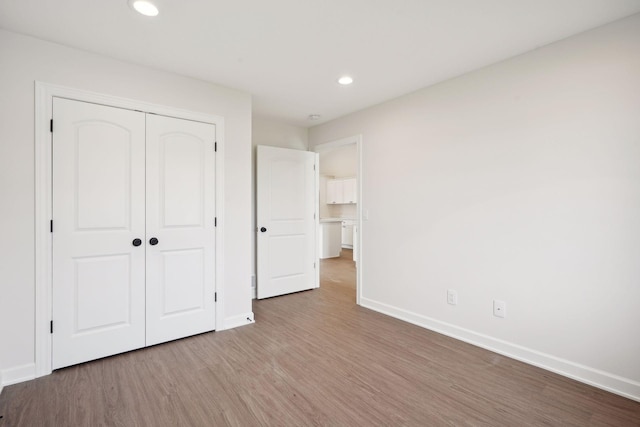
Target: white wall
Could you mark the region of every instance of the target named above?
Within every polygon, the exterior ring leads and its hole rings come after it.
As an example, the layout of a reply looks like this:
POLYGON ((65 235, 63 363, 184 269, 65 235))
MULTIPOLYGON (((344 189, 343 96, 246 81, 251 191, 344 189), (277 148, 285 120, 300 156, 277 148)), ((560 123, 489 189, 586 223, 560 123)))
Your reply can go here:
POLYGON ((355 177, 357 174, 357 163, 358 159, 357 150, 357 146, 355 143, 340 147, 319 152, 320 172, 321 174, 334 176, 338 178, 347 177, 355 177))
POLYGON ((255 146, 260 145, 273 146, 277 147, 304 150, 308 150, 308 129, 301 127, 291 125, 276 120, 255 116, 252 121, 252 142, 255 150, 255 146))
POLYGON ((253 254, 252 271, 252 294, 254 298, 256 294, 255 281, 255 277, 257 269, 256 258, 256 233, 255 235, 256 221, 256 145, 263 145, 302 150, 308 150, 308 132, 307 128, 295 126, 272 119, 255 116, 252 121, 252 187, 252 204, 251 208, 252 230, 252 249, 251 254, 253 254))
POLYGON ((34 361, 34 80, 224 117, 225 121, 225 204, 224 302, 226 325, 236 324, 251 314, 250 282, 251 260, 251 201, 251 99, 248 94, 192 79, 123 62, 0 30, 0 123, 0 196, 1 204, 0 241, 0 355, 2 376, 5 383, 29 377, 34 361))
POLYGON ((640 400, 640 47, 640 14, 334 121, 310 129, 310 146, 356 134, 363 134, 363 207, 371 216, 363 224, 362 301, 364 305, 640 400), (492 316, 492 299, 507 301, 507 318, 501 319, 492 316), (446 289, 458 290, 459 305, 446 305, 446 289))

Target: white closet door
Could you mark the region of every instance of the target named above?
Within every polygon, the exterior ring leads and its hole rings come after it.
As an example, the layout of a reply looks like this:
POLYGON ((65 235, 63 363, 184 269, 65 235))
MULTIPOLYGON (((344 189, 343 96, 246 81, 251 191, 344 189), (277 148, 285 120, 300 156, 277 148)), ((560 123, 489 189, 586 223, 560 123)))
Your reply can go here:
POLYGON ((55 127, 53 137, 53 309, 54 331, 52 365, 54 369, 142 347, 145 343, 145 201, 145 116, 141 113, 64 99, 54 98, 53 113, 55 127), (140 239, 142 244, 134 247, 134 239, 140 239))
POLYGON ((147 205, 147 266, 146 343, 151 345, 215 329, 215 306, 214 302, 215 282, 215 154, 214 149, 215 125, 154 115, 147 115, 147 205))

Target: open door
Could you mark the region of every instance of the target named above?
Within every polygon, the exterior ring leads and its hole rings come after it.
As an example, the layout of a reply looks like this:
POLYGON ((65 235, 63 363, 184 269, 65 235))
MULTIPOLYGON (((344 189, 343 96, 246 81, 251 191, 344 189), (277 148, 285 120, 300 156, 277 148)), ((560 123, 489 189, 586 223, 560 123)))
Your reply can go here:
POLYGON ((316 163, 318 154, 311 152, 264 146, 257 146, 257 153, 257 298, 261 299, 310 289, 318 287, 317 270, 317 247, 316 234, 318 200, 316 163))

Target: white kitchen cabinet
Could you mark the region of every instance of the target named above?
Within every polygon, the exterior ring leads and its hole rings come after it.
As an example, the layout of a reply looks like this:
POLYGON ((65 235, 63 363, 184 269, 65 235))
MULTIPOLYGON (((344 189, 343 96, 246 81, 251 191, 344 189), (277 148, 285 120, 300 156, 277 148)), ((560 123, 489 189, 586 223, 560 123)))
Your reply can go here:
POLYGON ((322 259, 338 257, 340 256, 341 248, 341 221, 339 220, 320 220, 320 227, 321 228, 319 241, 320 251, 320 258, 322 259))
POLYGON ((341 180, 331 179, 327 181, 326 202, 328 204, 341 204, 343 199, 343 185, 341 180))
POLYGON ((351 178, 342 180, 342 197, 343 203, 350 204, 355 204, 357 201, 357 187, 355 178, 351 178))
POLYGON ((327 181, 326 202, 328 204, 355 204, 357 201, 357 186, 355 178, 344 178, 342 179, 331 179, 327 181))
POLYGON ((343 248, 353 249, 354 245, 354 226, 356 225, 356 221, 348 219, 347 220, 343 220, 341 224, 342 228, 341 243, 343 248))
POLYGON ((343 221, 342 224, 342 237, 341 239, 342 247, 346 248, 350 248, 349 249, 353 247, 353 225, 347 224, 347 221, 343 221))

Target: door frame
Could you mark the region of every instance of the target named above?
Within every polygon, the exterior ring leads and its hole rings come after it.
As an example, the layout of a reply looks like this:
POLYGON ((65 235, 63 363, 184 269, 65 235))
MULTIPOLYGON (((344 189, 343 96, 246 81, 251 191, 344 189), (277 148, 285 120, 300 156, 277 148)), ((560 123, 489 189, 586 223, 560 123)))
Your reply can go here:
POLYGON ((215 286, 217 295, 215 323, 216 330, 224 326, 224 284, 223 279, 224 251, 224 117, 201 113, 119 97, 35 81, 35 148, 35 267, 35 378, 52 373, 52 336, 50 330, 50 322, 52 318, 52 234, 50 230, 50 223, 52 215, 52 142, 50 127, 53 111, 53 98, 58 97, 78 101, 207 123, 215 125, 217 148, 215 159, 216 195, 216 214, 217 223, 215 243, 215 286))
MULTIPOLYGON (((360 305, 363 287, 363 278, 362 273, 363 269, 362 256, 363 250, 362 243, 363 227, 362 188, 363 167, 362 166, 362 135, 359 134, 315 145, 312 150, 319 153, 354 144, 356 145, 357 161, 357 171, 356 176, 357 192, 357 196, 356 200, 357 204, 356 212, 358 227, 357 238, 356 275, 356 304, 360 305)), ((317 222, 319 223, 319 217, 317 222)))

